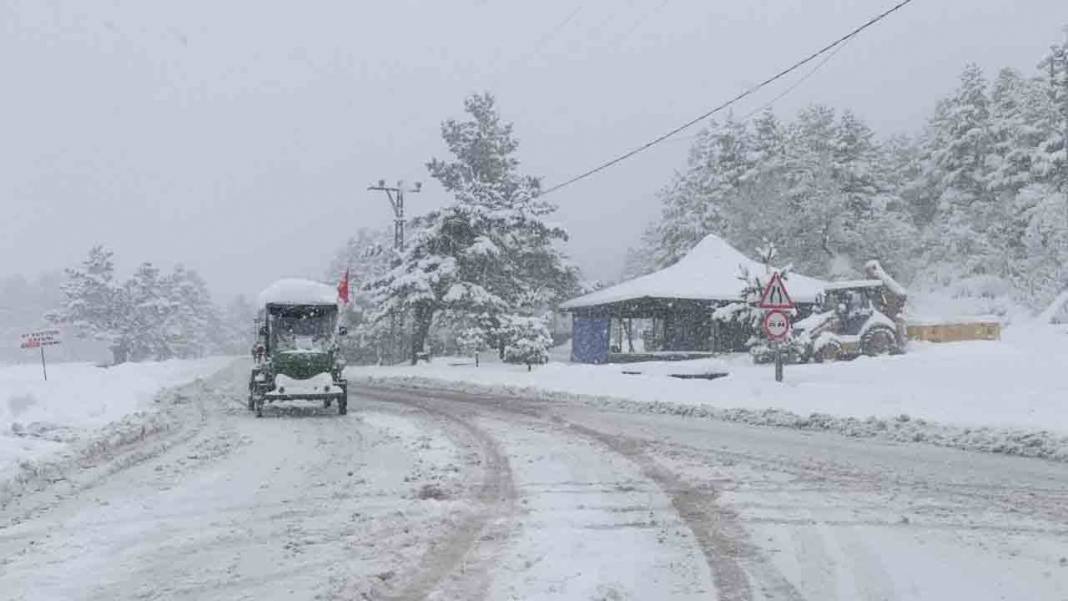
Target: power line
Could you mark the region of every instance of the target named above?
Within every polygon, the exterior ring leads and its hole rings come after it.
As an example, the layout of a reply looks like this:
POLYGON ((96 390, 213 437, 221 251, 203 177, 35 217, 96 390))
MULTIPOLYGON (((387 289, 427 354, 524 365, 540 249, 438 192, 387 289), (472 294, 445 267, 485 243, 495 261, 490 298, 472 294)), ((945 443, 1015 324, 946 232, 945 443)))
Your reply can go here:
MULTIPOLYGON (((563 29, 567 27, 582 10, 582 6, 580 3, 576 8, 571 11, 566 17, 557 23, 550 29, 537 38, 528 50, 521 55, 518 59, 510 60, 509 65, 526 63, 534 58, 540 57, 545 47, 556 39, 563 29)), ((496 67, 498 63, 496 60, 493 65, 493 71, 487 79, 487 82, 492 88, 502 74, 502 70, 496 67)))
MULTIPOLYGON (((771 99, 746 113, 736 122, 740 123, 744 123, 754 116, 773 106, 777 102, 796 89, 815 74, 841 51, 848 43, 848 41, 836 47, 833 51, 829 53, 809 71, 803 75, 771 99)), ((701 134, 700 133, 674 139, 669 142, 676 142, 693 141, 701 134)))
POLYGON ((853 38, 865 30, 912 2, 914 0, 902 0, 894 6, 870 19, 843 36, 826 45, 808 56, 759 83, 746 89, 732 98, 675 128, 625 153, 541 192, 540 196, 545 196, 600 172, 642 152, 685 130, 760 90, 853 38))

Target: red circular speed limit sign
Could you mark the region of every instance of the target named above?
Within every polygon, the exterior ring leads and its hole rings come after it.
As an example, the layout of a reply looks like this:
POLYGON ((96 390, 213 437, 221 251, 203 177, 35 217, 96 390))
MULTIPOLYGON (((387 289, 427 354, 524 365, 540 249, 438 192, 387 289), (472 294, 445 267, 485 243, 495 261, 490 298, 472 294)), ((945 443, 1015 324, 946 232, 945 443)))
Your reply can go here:
POLYGON ((790 321, 788 316, 783 311, 773 310, 766 313, 763 320, 763 328, 765 333, 770 340, 776 341, 785 339, 788 335, 790 331, 790 321))

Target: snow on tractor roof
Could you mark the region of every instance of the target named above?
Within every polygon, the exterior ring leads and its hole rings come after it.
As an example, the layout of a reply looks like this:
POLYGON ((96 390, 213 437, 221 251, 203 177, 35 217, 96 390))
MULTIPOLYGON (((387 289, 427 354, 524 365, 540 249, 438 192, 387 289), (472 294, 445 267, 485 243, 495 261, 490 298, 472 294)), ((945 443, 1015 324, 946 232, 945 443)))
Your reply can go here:
POLYGON ((836 281, 826 284, 825 290, 834 290, 860 288, 881 288, 884 284, 882 280, 874 279, 865 279, 863 280, 858 280, 836 281))
MULTIPOLYGON (((744 267, 752 274, 762 274, 766 271, 763 264, 745 256, 716 235, 708 235, 675 264, 659 271, 612 286, 563 303, 560 308, 567 310, 646 298, 663 298, 733 302, 742 300, 741 296, 743 284, 739 279, 740 268, 744 267)), ((811 303, 827 284, 823 281, 792 272, 785 280, 787 289, 792 299, 797 302, 811 303)))
POLYGON ((258 297, 258 306, 263 307, 269 304, 309 305, 335 305, 337 301, 337 292, 332 286, 318 282, 304 279, 290 278, 276 281, 260 293, 258 297))

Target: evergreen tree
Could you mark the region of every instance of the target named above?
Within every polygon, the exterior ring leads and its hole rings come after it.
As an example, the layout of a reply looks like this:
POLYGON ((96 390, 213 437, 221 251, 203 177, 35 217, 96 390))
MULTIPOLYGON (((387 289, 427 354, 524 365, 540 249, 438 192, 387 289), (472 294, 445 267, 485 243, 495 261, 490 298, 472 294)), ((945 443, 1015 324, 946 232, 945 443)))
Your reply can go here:
POLYGON ((991 261, 995 259, 996 250, 987 242, 994 212, 995 202, 986 185, 987 160, 991 153, 990 116, 986 80, 977 65, 968 65, 962 73, 959 86, 953 96, 939 103, 933 123, 928 154, 927 174, 931 196, 935 203, 935 221, 940 226, 927 231, 927 259, 936 268, 931 274, 943 283, 956 278, 990 274, 991 261))
POLYGON ((1052 45, 1050 51, 1040 62, 1039 67, 1047 79, 1047 96, 1050 110, 1048 114, 1050 123, 1038 155, 1036 169, 1048 178, 1046 182, 1059 191, 1064 192, 1068 191, 1068 25, 1065 25, 1065 39, 1059 44, 1052 45))
POLYGON ((173 325, 172 317, 176 309, 174 302, 167 296, 159 270, 148 261, 140 265, 128 280, 124 282, 120 290, 121 303, 123 318, 119 328, 119 335, 123 344, 128 350, 130 360, 141 361, 151 359, 163 360, 174 357, 172 344, 178 333, 172 329, 173 325))
POLYGON ((91 248, 86 259, 78 267, 65 269, 67 280, 61 287, 63 297, 62 306, 46 316, 50 322, 71 326, 78 336, 91 338, 105 342, 112 351, 115 364, 128 361, 129 349, 119 333, 119 328, 123 321, 123 308, 120 292, 115 282, 113 253, 99 245, 91 248))
MULTIPOLYGON (((831 278, 859 276, 858 264, 877 258, 892 272, 919 288, 936 288, 956 295, 1013 296, 1037 308, 1068 285, 1068 205, 1064 199, 1068 182, 1068 43, 1054 45, 1032 76, 1004 68, 989 85, 976 65, 966 66, 953 93, 939 102, 925 130, 917 137, 898 136, 881 142, 858 116, 817 105, 805 108, 792 120, 782 122, 769 110, 747 123, 712 123, 696 138, 684 171, 675 175, 661 192, 662 214, 650 229, 655 235, 635 249, 627 264, 643 266, 643 257, 653 256, 656 268, 674 262, 708 233, 717 234, 739 249, 755 248, 768 239, 804 273, 831 278)), ((631 267, 628 276, 644 269, 631 267)))
POLYGON ((513 314, 528 314, 548 308, 575 291, 577 279, 575 267, 569 265, 556 243, 567 240, 566 231, 544 220, 556 207, 539 196, 540 186, 538 179, 520 173, 512 127, 499 118, 492 95, 469 96, 464 105, 469 118, 463 121, 449 120, 442 125, 442 136, 453 157, 450 161, 435 159, 427 164, 429 171, 453 197, 453 202, 414 221, 415 233, 399 264, 371 285, 380 300, 378 318, 391 312, 411 314, 413 324, 412 361, 423 351, 436 315, 444 311, 450 314, 448 321, 454 324, 461 319, 482 330, 487 338, 502 354, 507 340, 504 327, 506 319, 513 314))
POLYGON ((225 343, 225 335, 222 325, 222 319, 213 303, 205 282, 196 272, 179 265, 162 282, 162 302, 168 305, 168 313, 166 321, 162 324, 165 346, 159 349, 158 355, 183 358, 200 357, 211 351, 221 348, 225 343))
POLYGON ((236 295, 223 308, 221 317, 223 337, 221 351, 227 354, 244 355, 248 353, 255 336, 255 329, 254 320, 256 313, 256 309, 245 295, 236 295))
POLYGON ((179 266, 170 276, 162 276, 158 268, 147 262, 141 264, 129 278, 120 285, 115 281, 113 253, 97 246, 92 248, 80 267, 66 270, 67 281, 60 286, 64 299, 60 309, 46 315, 51 322, 72 326, 79 335, 105 341, 111 349, 116 364, 128 361, 159 360, 202 356, 207 352, 220 349, 225 341, 223 323, 211 299, 204 281, 194 272, 179 266))
POLYGON ((393 249, 392 231, 366 228, 359 228, 336 253, 325 275, 326 281, 337 282, 348 272, 350 285, 350 303, 341 308, 341 321, 348 329, 349 334, 340 341, 340 345, 348 360, 355 363, 371 363, 380 364, 393 354, 395 349, 404 347, 408 341, 403 329, 403 314, 384 319, 376 319, 375 300, 371 287, 374 282, 385 275, 399 258, 393 249))

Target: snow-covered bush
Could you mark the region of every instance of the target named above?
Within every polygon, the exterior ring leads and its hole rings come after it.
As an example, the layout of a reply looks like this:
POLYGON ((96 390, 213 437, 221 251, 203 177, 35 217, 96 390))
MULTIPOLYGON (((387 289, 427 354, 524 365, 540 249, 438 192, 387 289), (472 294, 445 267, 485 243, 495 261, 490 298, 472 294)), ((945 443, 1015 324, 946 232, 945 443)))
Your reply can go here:
POLYGON ((486 348, 486 334, 483 329, 475 327, 471 327, 465 329, 458 334, 456 340, 457 344, 465 355, 474 355, 476 359, 476 366, 478 363, 478 354, 486 348))
POLYGON ((549 350, 552 346, 552 339, 548 328, 544 319, 533 317, 510 317, 507 321, 506 331, 507 339, 504 349, 504 360, 509 363, 520 364, 526 364, 530 371, 531 366, 544 364, 549 361, 549 350))

